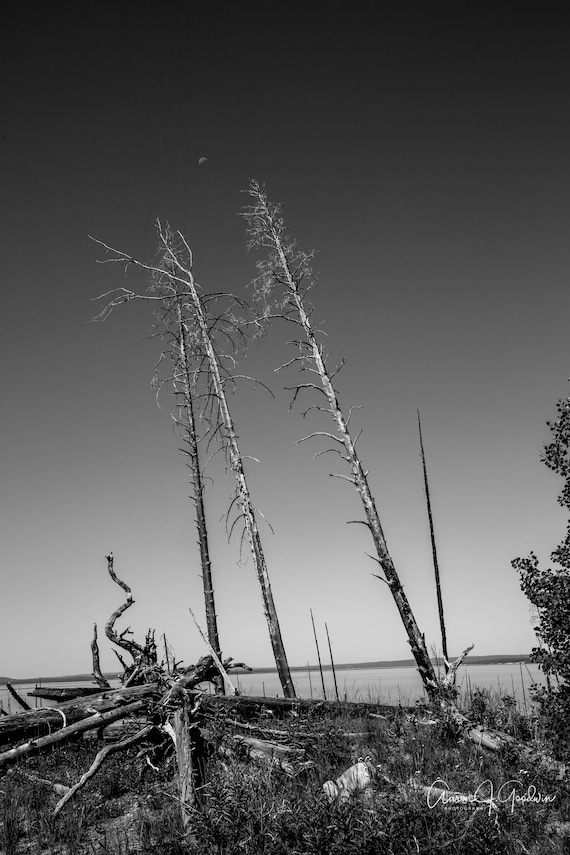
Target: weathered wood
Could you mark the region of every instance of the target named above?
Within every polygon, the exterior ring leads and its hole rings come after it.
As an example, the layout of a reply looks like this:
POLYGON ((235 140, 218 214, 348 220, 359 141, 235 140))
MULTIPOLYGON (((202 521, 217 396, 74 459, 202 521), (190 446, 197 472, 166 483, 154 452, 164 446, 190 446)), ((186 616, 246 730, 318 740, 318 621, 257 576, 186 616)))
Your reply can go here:
POLYGON ((432 548, 432 552, 438 609, 442 642, 442 651, 444 659, 444 664, 446 675, 449 669, 449 661, 443 603, 442 597, 438 558, 430 496, 426 460, 422 432, 419 407, 417 409, 418 424, 420 447, 423 470, 426 501, 432 548))
POLYGON ((194 781, 193 750, 192 732, 187 700, 175 711, 173 729, 177 762, 178 780, 178 787, 180 800, 182 821, 185 831, 189 825, 191 812, 196 800, 194 781))
POLYGON ((20 739, 40 735, 49 731, 59 730, 66 725, 72 724, 90 716, 95 712, 104 712, 140 699, 158 699, 161 694, 157 683, 146 685, 103 691, 91 696, 74 700, 49 708, 28 711, 0 718, 0 745, 20 739))
POLYGON ((69 786, 49 780, 28 772, 21 767, 16 770, 9 770, 8 775, 11 772, 17 771, 18 776, 23 777, 35 784, 39 784, 53 791, 57 795, 62 796, 69 792, 70 788, 69 786))
POLYGON ((363 792, 369 789, 372 785, 374 770, 373 764, 364 760, 359 760, 334 781, 330 780, 325 782, 322 788, 328 801, 332 803, 338 799, 342 803, 349 799, 352 792, 363 792))
POLYGON ((93 676, 97 683, 100 689, 109 689, 111 687, 108 681, 101 671, 97 633, 97 624, 94 622, 94 629, 93 638, 91 643, 93 670, 93 676))
POLYGON ((34 739, 0 754, 0 769, 16 761, 22 757, 38 752, 49 746, 66 741, 82 733, 92 729, 101 727, 113 721, 126 717, 142 710, 146 704, 146 700, 142 699, 105 712, 98 712, 47 736, 34 739))
POLYGON ((154 725, 148 725, 135 735, 125 738, 120 742, 105 746, 96 756, 90 768, 85 772, 77 783, 70 788, 66 788, 66 792, 57 804, 51 816, 56 817, 68 801, 73 798, 75 794, 98 770, 102 765, 109 754, 124 750, 145 740, 154 729, 154 725))
MULTIPOLYGON (((270 697, 245 695, 231 696, 202 695, 202 706, 220 705, 228 709, 231 713, 256 714, 264 709, 271 710, 277 714, 290 712, 323 710, 327 714, 362 716, 382 714, 391 719, 400 712, 416 712, 416 707, 408 707, 360 702, 325 701, 320 699, 313 699, 270 697)), ((196 693, 190 690, 191 695, 196 693)))
POLYGON ((27 711, 31 709, 30 705, 21 697, 10 682, 6 682, 6 686, 11 695, 22 708, 22 709, 27 711))
POLYGON ((101 687, 88 686, 90 687, 40 687, 28 692, 26 696, 35 697, 47 700, 62 702, 69 701, 84 697, 101 693, 102 689, 101 687))

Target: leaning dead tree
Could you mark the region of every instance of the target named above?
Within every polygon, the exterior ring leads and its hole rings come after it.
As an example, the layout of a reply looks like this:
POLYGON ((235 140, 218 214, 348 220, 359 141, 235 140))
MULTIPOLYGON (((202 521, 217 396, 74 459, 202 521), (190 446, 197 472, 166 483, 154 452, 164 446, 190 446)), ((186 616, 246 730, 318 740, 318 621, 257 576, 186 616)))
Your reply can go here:
MULTIPOLYGON (((199 445, 204 436, 200 431, 199 420, 196 416, 197 382, 200 372, 195 366, 200 363, 201 351, 183 314, 180 300, 168 290, 164 290, 163 273, 152 272, 150 291, 154 294, 158 292, 158 303, 154 305, 156 322, 153 335, 162 338, 164 346, 156 367, 152 385, 157 391, 157 396, 165 386, 170 386, 176 402, 172 415, 176 429, 182 433, 183 447, 179 450, 184 454, 189 472, 196 514, 195 518, 202 573, 208 639, 213 649, 221 656, 221 650, 217 620, 204 496, 204 485, 203 468, 199 452, 199 445), (165 378, 159 374, 159 368, 165 361, 171 369, 165 378)), ((217 691, 223 692, 223 680, 217 683, 217 691)), ((106 318, 108 306, 101 315, 106 318)))
MULTIPOLYGON (((235 506, 238 512, 229 529, 229 536, 239 521, 244 525, 242 537, 247 538, 261 591, 264 611, 279 677, 285 697, 293 697, 295 692, 287 660, 254 507, 245 472, 243 460, 226 392, 227 384, 233 385, 243 377, 234 373, 230 366, 235 365, 236 337, 244 337, 243 321, 235 312, 244 305, 231 294, 203 294, 193 276, 193 253, 181 232, 174 232, 157 222, 159 245, 159 262, 152 266, 98 241, 113 256, 101 262, 121 265, 127 269, 132 266, 148 272, 152 279, 151 293, 139 294, 121 287, 101 296, 109 298, 107 304, 96 319, 105 319, 116 306, 134 300, 154 301, 161 311, 165 335, 177 343, 180 364, 184 364, 204 390, 199 392, 177 374, 177 380, 194 401, 201 401, 203 417, 207 420, 209 440, 217 439, 225 452, 236 483, 236 492, 227 516, 228 521, 235 506), (229 342, 229 354, 220 343, 220 337, 229 342), (229 301, 229 307, 219 309, 220 300, 229 301)), ((205 574, 206 609, 209 608, 205 574)))
POLYGON ((328 414, 333 420, 337 431, 314 431, 297 442, 323 436, 334 444, 315 456, 335 451, 349 467, 350 475, 334 473, 333 477, 344 479, 354 486, 361 500, 366 518, 364 522, 371 534, 379 563, 385 576, 380 577, 388 586, 400 614, 417 667, 429 696, 438 698, 443 688, 449 688, 449 683, 442 684, 438 680, 428 653, 424 636, 420 631, 387 546, 378 510, 356 447, 360 433, 354 440, 348 427, 354 407, 345 416, 332 380, 344 365, 329 371, 322 333, 312 323, 313 308, 308 296, 315 283, 311 267, 312 255, 300 251, 286 233, 280 206, 269 203, 264 185, 252 180, 247 191, 253 203, 246 207, 242 215, 246 221, 250 248, 262 248, 266 256, 257 262, 258 275, 253 284, 255 297, 265 303, 265 316, 282 318, 298 329, 301 337, 289 342, 296 347, 298 354, 276 370, 295 365, 312 379, 293 386, 292 406, 301 392, 307 390, 316 392, 324 398, 322 404, 313 404, 304 413, 314 410, 328 414))

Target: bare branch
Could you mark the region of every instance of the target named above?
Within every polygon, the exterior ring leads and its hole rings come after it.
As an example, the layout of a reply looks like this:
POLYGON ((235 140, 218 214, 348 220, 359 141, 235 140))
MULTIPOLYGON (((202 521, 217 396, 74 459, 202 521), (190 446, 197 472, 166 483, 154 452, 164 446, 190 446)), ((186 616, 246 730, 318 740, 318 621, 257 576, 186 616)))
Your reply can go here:
POLYGON ((263 513, 259 508, 256 508, 257 512, 264 520, 271 531, 274 536, 275 534, 274 529, 269 521, 263 513))
POLYGON ((219 670, 220 674, 230 690, 231 694, 235 695, 239 694, 237 690, 233 685, 223 665, 216 652, 208 640, 197 620, 191 608, 189 606, 189 611, 195 625, 204 641, 208 647, 214 661, 219 670))
POLYGON ((340 373, 346 362, 346 359, 343 357, 338 367, 332 372, 330 376, 330 380, 332 381, 337 374, 340 373))
POLYGON ((300 439, 295 441, 295 445, 305 441, 312 438, 319 436, 324 436, 331 439, 339 444, 344 447, 344 444, 341 438, 330 433, 325 431, 316 431, 300 439))
POLYGON ((105 633, 109 640, 126 651, 132 656, 135 663, 139 657, 144 654, 143 648, 134 641, 128 640, 123 636, 129 632, 128 628, 119 634, 115 631, 114 626, 119 617, 129 608, 134 604, 134 601, 130 587, 124 582, 118 578, 114 570, 114 562, 113 553, 109 553, 106 557, 108 564, 108 570, 109 574, 115 583, 121 587, 127 593, 127 600, 112 613, 107 622, 105 629, 105 633))
MULTIPOLYGON (((392 583, 384 578, 376 574, 370 574, 373 576, 383 582, 390 587, 392 583)), ((381 563, 377 560, 379 559, 372 559, 378 561, 378 563, 381 563)), ((371 557, 373 556, 368 556, 371 557)))
MULTIPOLYGON (((346 454, 344 456, 339 449, 330 448, 318 452, 313 455, 313 459, 328 453, 337 453, 343 460, 347 460, 346 454)), ((297 441, 300 442, 301 440, 297 441)))
POLYGON ((304 384, 299 384, 295 386, 291 387, 283 387, 288 391, 295 391, 294 395, 290 402, 289 409, 291 410, 294 403, 300 391, 304 389, 314 389, 326 396, 326 394, 322 388, 315 384, 311 383, 304 384))
POLYGON ((77 783, 67 791, 57 804, 53 812, 52 817, 56 817, 67 803, 73 798, 79 789, 83 787, 88 780, 95 775, 95 774, 110 754, 125 750, 145 740, 155 728, 154 725, 148 725, 136 734, 124 739, 119 742, 110 744, 101 749, 96 756, 90 768, 85 772, 77 783))
POLYGON ((354 486, 357 484, 352 476, 347 476, 337 473, 329 473, 329 476, 339 478, 347 481, 353 485, 354 486))

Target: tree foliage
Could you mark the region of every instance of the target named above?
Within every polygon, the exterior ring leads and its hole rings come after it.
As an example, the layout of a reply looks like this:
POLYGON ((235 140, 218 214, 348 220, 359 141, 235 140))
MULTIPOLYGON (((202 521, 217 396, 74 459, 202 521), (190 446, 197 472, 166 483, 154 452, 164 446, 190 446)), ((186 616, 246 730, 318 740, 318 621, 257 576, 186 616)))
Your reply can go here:
MULTIPOLYGON (((538 664, 547 677, 547 686, 535 688, 535 694, 549 731, 560 754, 570 755, 570 737, 567 724, 570 713, 570 518, 565 537, 551 555, 554 566, 548 568, 540 567, 537 556, 532 551, 527 558, 516 558, 511 565, 518 571, 522 590, 534 607, 536 614, 535 630, 539 644, 532 649, 531 660, 538 664)), ((558 497, 558 503, 570 512, 570 398, 558 400, 557 409, 557 419, 547 423, 552 435, 551 441, 544 446, 541 461, 564 479, 564 486, 558 497)))

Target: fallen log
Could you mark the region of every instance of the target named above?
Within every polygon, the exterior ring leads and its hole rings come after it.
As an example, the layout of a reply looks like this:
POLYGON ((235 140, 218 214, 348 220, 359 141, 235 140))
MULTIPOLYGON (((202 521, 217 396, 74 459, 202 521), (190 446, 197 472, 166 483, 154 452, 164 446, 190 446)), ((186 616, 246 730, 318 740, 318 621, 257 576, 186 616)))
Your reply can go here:
POLYGON ((122 705, 117 708, 103 712, 99 712, 65 727, 50 735, 34 739, 0 754, 0 769, 14 762, 22 757, 38 752, 47 747, 55 744, 64 742, 82 733, 92 729, 102 727, 111 722, 126 717, 142 710, 147 704, 147 700, 143 699, 122 705))
MULTIPOLYGON (((242 695, 230 696, 210 695, 204 694, 202 698, 202 705, 206 707, 212 705, 221 705, 233 713, 256 715, 263 710, 269 710, 279 715, 287 712, 316 711, 321 710, 327 714, 331 714, 358 716, 365 716, 382 713, 386 718, 394 718, 399 712, 415 713, 417 708, 359 702, 326 701, 317 699, 288 698, 242 695)), ((196 693, 188 690, 191 695, 196 693)), ((181 680, 179 686, 183 687, 181 680)))
POLYGON ((222 756, 237 758, 245 756, 253 760, 276 768, 292 777, 302 770, 313 765, 311 761, 303 762, 305 754, 304 749, 299 749, 273 742, 235 735, 231 738, 231 742, 222 742, 218 747, 218 753, 222 756))
POLYGON ((34 697, 58 702, 59 703, 101 693, 103 689, 99 686, 89 686, 87 687, 37 687, 33 690, 26 693, 28 697, 34 697))
MULTIPOLYGON (((417 708, 355 702, 342 702, 294 698, 273 698, 250 696, 234 696, 202 695, 202 704, 204 708, 221 705, 229 710, 229 714, 257 715, 265 709, 280 714, 321 709, 330 714, 378 717, 380 711, 388 720, 392 719, 400 712, 417 715, 417 708)), ((453 705, 442 706, 441 711, 443 716, 452 719, 467 739, 478 747, 494 751, 499 751, 506 746, 513 746, 528 762, 538 761, 561 779, 566 776, 566 765, 542 753, 538 753, 523 743, 504 733, 476 726, 453 705)))
POLYGON ((0 718, 0 745, 30 737, 35 737, 80 721, 98 712, 105 712, 127 704, 138 699, 153 699, 159 697, 159 686, 155 683, 146 685, 102 691, 97 694, 71 701, 49 708, 28 711, 0 718))
POLYGON ((35 784, 38 784, 51 790, 57 795, 62 796, 69 792, 70 788, 69 786, 49 780, 28 772, 20 768, 16 770, 9 770, 9 773, 16 771, 18 775, 23 777, 35 784))

